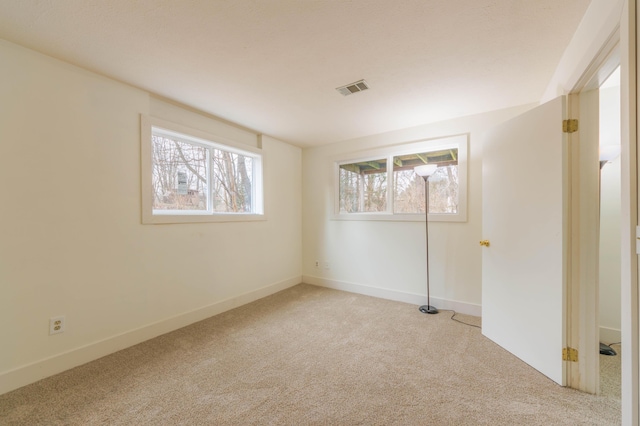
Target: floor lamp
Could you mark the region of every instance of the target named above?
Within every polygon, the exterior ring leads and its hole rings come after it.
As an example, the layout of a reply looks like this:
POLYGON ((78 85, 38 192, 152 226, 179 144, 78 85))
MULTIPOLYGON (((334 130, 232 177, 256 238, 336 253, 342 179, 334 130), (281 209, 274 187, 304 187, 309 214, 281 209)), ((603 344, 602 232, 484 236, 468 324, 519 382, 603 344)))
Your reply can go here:
POLYGON ((426 247, 426 267, 427 273, 426 277, 427 289, 427 304, 419 307, 420 311, 427 314, 437 314, 438 310, 434 306, 430 305, 429 278, 429 252, 428 223, 429 201, 429 188, 428 179, 437 169, 437 164, 426 164, 414 168, 415 173, 422 177, 425 182, 425 213, 426 247))
MULTIPOLYGON (((620 155, 621 151, 621 145, 605 145, 599 147, 599 160, 600 164, 599 181, 599 209, 601 212, 602 192, 601 186, 602 180, 602 168, 608 163, 616 159, 620 155)), ((602 355, 613 356, 617 355, 616 351, 612 347, 601 342, 599 342, 599 353, 602 355)))

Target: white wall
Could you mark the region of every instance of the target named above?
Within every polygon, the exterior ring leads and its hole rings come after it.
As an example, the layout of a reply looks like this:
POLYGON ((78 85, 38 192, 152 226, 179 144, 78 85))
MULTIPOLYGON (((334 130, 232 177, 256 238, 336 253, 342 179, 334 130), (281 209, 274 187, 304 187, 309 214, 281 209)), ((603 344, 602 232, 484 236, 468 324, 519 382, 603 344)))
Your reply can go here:
MULTIPOLYGON (((599 283, 600 338, 602 342, 611 343, 621 341, 621 160, 619 156, 613 161, 605 165, 601 171, 601 202, 599 283)), ((620 145, 620 86, 600 89, 600 136, 601 146, 612 145, 620 145)))
POLYGON ((431 302, 439 308, 454 308, 462 312, 480 315, 481 291, 481 248, 478 243, 482 238, 482 134, 488 129, 529 109, 530 105, 377 135, 303 150, 303 278, 305 282, 423 305, 426 300, 425 239, 423 222, 344 221, 332 220, 334 181, 334 159, 338 156, 366 149, 466 133, 470 134, 469 150, 468 219, 466 223, 430 222, 429 235, 431 302), (320 260, 321 268, 315 269, 315 260, 320 260), (330 270, 323 267, 324 262, 329 262, 330 270))
POLYGON ((149 114, 256 146, 259 136, 246 130, 154 98, 151 94, 0 40, 0 179, 3 188, 0 206, 0 323, 7 325, 0 328, 0 389, 1 393, 301 282, 301 149, 265 136, 262 141, 265 155, 265 194, 269 220, 258 222, 169 225, 142 225, 140 187, 140 113, 149 114), (47 335, 50 316, 66 315, 66 332, 52 336, 47 335))
POLYGON ((584 78, 590 78, 589 73, 594 65, 594 59, 603 53, 608 54, 612 47, 612 34, 619 31, 621 17, 626 0, 592 0, 569 44, 565 50, 541 100, 542 104, 559 96, 568 94, 580 85, 585 83, 584 78))

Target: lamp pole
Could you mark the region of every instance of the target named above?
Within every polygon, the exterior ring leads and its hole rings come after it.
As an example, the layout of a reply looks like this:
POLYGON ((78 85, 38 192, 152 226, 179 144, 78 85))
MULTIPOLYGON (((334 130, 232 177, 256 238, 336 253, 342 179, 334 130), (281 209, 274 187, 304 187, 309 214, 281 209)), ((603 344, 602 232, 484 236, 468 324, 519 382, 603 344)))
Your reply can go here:
POLYGON ((426 253, 426 272, 427 294, 427 304, 419 307, 420 311, 427 314, 437 314, 438 310, 434 306, 430 305, 430 292, 429 277, 430 273, 429 262, 429 245, 428 224, 429 202, 429 190, 428 179, 435 171, 438 165, 432 164, 426 164, 428 165, 418 166, 413 170, 424 179, 425 185, 425 231, 426 253))

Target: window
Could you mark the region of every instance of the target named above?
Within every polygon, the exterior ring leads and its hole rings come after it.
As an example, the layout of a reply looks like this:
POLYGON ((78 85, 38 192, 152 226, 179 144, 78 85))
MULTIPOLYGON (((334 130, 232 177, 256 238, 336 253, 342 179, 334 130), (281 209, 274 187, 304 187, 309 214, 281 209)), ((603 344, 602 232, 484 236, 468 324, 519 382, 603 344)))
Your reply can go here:
POLYGON ((258 149, 238 145, 220 138, 150 117, 142 116, 143 192, 143 223, 164 223, 254 220, 263 218, 262 195, 262 156, 258 149))
POLYGON ((340 211, 345 213, 362 212, 377 212, 386 211, 387 173, 386 159, 375 159, 375 160, 357 163, 343 164, 339 166, 340 174, 340 211))
POLYGON ((338 173, 337 180, 336 213, 333 219, 362 220, 424 220, 425 204, 425 180, 414 172, 414 167, 425 164, 434 164, 438 166, 435 173, 429 177, 429 210, 430 220, 443 221, 466 221, 466 177, 467 135, 457 136, 402 145, 368 152, 356 160, 338 160, 336 164, 338 173))
POLYGON ((458 171, 458 148, 448 149, 393 157, 394 167, 393 171, 394 185, 394 213, 425 213, 425 180, 413 171, 416 166, 426 164, 437 164, 438 166, 434 174, 429 177, 429 213, 446 214, 457 214, 459 201, 458 192, 459 188, 458 171))

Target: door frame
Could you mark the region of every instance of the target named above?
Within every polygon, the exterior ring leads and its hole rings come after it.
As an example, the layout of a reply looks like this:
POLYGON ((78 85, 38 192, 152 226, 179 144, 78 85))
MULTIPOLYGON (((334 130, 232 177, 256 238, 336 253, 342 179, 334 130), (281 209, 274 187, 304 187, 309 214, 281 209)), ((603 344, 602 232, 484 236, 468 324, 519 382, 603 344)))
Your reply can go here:
MULTIPOLYGON (((589 46, 583 58, 586 66, 575 70, 577 77, 566 86, 571 88, 570 114, 575 114, 570 118, 580 118, 580 93, 594 87, 588 85, 598 81, 598 71, 605 65, 615 46, 619 45, 619 59, 621 71, 621 191, 622 195, 621 224, 622 247, 621 278, 621 328, 623 345, 622 358, 622 419, 624 425, 637 425, 640 419, 640 327, 639 318, 640 294, 638 290, 639 265, 636 250, 636 228, 638 224, 639 199, 640 201, 638 174, 637 124, 640 120, 637 104, 637 78, 638 62, 637 47, 640 43, 640 36, 637 32, 638 13, 640 0, 623 0, 619 16, 607 17, 607 22, 597 29, 598 33, 597 39, 603 40, 599 45, 589 46)), ((567 312, 567 340, 570 345, 575 345, 579 348, 588 345, 595 334, 594 315, 597 311, 597 289, 590 281, 581 281, 578 276, 569 280, 567 300, 571 304, 567 312)), ((587 365, 593 365, 598 362, 587 359, 568 368, 568 382, 571 387, 588 391, 593 389, 594 377, 589 375, 599 372, 586 369, 587 365)), ((598 352, 588 349, 580 354, 580 358, 598 356, 598 352)), ((572 262, 581 262, 581 254, 572 251, 571 256, 572 262)), ((580 266, 573 265, 572 270, 579 270, 580 266)), ((588 247, 580 246, 588 251, 588 247)))
POLYGON ((571 230, 569 262, 569 275, 566 302, 567 322, 566 326, 567 346, 579 350, 579 363, 570 362, 567 369, 566 383, 571 387, 593 394, 599 394, 599 227, 600 223, 599 200, 599 87, 620 64, 620 29, 618 25, 594 58, 570 93, 568 105, 569 117, 577 119, 580 124, 578 132, 572 134, 570 139, 571 161, 569 172, 571 176, 570 215, 571 230))
POLYGON ((638 288, 638 263, 636 235, 640 196, 638 192, 638 156, 637 126, 639 121, 637 104, 638 100, 637 86, 638 72, 638 61, 637 48, 640 36, 637 32, 638 12, 638 4, 640 0, 626 0, 621 19, 621 120, 622 170, 622 221, 621 225, 622 243, 622 273, 621 277, 622 321, 621 327, 622 337, 626 349, 622 353, 622 424, 640 424, 640 327, 638 314, 640 304, 638 288))
POLYGON ((594 394, 599 393, 599 357, 598 352, 599 334, 598 296, 599 257, 598 160, 598 142, 599 138, 598 113, 598 91, 594 89, 584 89, 570 95, 568 99, 570 117, 579 119, 579 130, 569 137, 570 164, 568 172, 570 176, 570 190, 568 214, 570 218, 569 223, 571 228, 568 246, 568 274, 566 296, 566 347, 575 349, 579 352, 578 362, 568 362, 566 370, 566 383, 570 387, 594 394))

